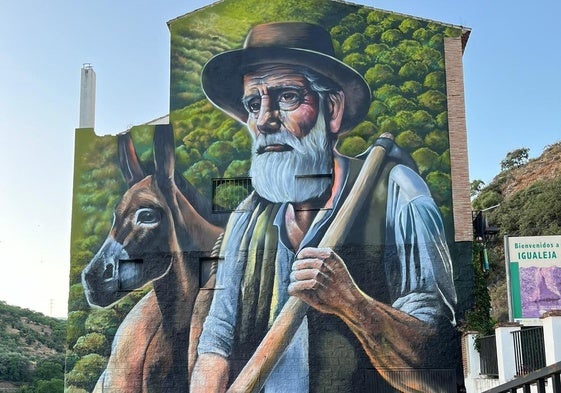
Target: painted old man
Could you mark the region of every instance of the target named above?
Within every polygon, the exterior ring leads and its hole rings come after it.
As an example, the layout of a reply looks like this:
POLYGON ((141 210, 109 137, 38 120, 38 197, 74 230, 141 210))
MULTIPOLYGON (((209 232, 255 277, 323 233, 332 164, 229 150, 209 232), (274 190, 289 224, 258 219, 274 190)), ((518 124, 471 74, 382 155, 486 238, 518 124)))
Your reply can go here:
POLYGON ((255 190, 232 214, 227 227, 217 277, 217 289, 199 341, 198 356, 191 383, 191 391, 224 391, 256 348, 290 296, 297 297, 312 306, 264 386, 265 392, 371 392, 389 384, 399 391, 415 391, 410 378, 396 377, 396 371, 454 367, 439 362, 437 340, 447 340, 455 322, 454 310, 456 299, 450 258, 439 212, 425 183, 394 146, 382 166, 374 187, 353 223, 342 246, 335 249, 316 247, 349 193, 362 164, 362 160, 343 156, 335 148, 339 136, 357 125, 366 115, 371 99, 369 87, 357 72, 335 58, 330 35, 317 25, 292 22, 258 25, 250 31, 243 48, 217 55, 206 64, 202 74, 202 86, 209 100, 229 115, 246 124, 253 139, 250 175, 255 190))

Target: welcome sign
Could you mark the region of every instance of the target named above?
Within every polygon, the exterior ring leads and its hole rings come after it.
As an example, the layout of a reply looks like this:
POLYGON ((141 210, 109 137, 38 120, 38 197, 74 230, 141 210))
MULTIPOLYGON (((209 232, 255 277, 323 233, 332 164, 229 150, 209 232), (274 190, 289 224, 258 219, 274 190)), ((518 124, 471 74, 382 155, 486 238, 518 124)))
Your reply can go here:
POLYGON ((509 256, 508 267, 510 271, 510 282, 512 315, 515 320, 523 319, 538 318, 545 312, 561 308, 561 236, 539 236, 537 237, 514 237, 508 238, 507 244, 509 256))

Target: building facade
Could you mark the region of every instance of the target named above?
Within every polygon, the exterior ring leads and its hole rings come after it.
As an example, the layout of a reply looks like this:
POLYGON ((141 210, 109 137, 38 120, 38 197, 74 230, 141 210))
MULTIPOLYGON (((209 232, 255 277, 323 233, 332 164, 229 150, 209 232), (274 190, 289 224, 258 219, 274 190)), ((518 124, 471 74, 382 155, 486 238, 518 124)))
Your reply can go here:
POLYGON ((170 124, 143 124, 117 136, 97 137, 91 128, 76 130, 69 313, 67 389, 106 392, 193 392, 221 374, 225 384, 247 391, 349 391, 457 392, 463 383, 458 327, 471 303, 473 275, 471 265, 472 231, 463 86, 462 57, 470 29, 338 1, 316 0, 284 1, 224 0, 168 22, 171 38, 170 124), (211 353, 223 360, 226 369, 202 367, 211 353), (309 146, 303 144, 317 130, 323 139, 309 146), (298 310, 285 319, 287 301, 298 310), (311 152, 316 150, 319 164, 312 163, 311 152), (273 156, 283 158, 270 165, 273 156))

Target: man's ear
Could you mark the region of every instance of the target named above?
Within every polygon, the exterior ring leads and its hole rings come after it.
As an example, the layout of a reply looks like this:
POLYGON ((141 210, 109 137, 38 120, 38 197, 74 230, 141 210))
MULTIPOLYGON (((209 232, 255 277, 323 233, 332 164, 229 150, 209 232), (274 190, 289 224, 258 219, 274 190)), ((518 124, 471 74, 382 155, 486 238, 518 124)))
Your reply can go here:
POLYGON ((330 131, 333 133, 338 133, 340 130, 342 120, 344 111, 344 105, 345 99, 344 94, 342 90, 335 92, 329 92, 328 97, 329 123, 328 121, 330 131))

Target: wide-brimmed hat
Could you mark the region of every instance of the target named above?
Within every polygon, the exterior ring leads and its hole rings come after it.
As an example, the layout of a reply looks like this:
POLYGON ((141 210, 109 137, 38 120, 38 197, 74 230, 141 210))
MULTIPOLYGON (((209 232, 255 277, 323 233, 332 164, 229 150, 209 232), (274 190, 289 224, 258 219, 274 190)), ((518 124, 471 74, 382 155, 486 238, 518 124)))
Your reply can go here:
POLYGON ((299 22, 281 22, 257 25, 249 32, 242 49, 223 52, 210 59, 203 68, 201 78, 203 91, 211 102, 224 111, 240 121, 246 123, 248 114, 242 103, 243 87, 243 75, 263 65, 279 64, 305 67, 333 81, 343 90, 345 97, 344 113, 340 131, 347 131, 363 120, 369 109, 371 99, 369 87, 361 75, 352 68, 335 58, 332 41, 328 32, 318 25, 299 22))

